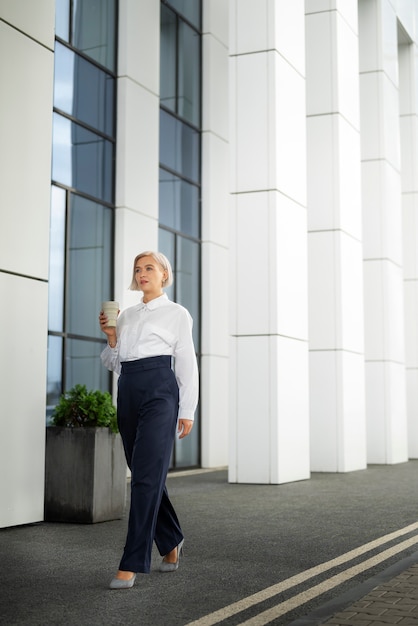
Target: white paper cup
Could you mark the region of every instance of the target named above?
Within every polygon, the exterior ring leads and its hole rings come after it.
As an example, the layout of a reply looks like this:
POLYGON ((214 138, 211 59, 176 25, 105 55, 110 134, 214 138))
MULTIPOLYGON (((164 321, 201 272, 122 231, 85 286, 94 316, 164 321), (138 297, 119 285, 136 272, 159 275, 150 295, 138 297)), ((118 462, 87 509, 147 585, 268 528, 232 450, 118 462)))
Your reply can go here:
POLYGON ((104 313, 108 318, 107 327, 115 327, 119 309, 119 303, 116 301, 103 301, 102 304, 102 309, 104 313))

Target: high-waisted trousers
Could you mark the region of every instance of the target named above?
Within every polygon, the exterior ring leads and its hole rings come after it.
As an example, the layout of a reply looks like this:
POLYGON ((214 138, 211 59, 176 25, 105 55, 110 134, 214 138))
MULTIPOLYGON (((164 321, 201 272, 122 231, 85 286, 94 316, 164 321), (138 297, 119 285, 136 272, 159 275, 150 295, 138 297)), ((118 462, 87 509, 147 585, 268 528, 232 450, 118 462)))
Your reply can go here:
POLYGON ((178 411, 179 394, 177 382, 172 368, 170 356, 158 356, 123 363, 118 383, 117 417, 128 466, 131 471, 131 501, 127 537, 123 555, 119 566, 120 570, 146 573, 150 573, 152 545, 155 540, 160 555, 165 556, 180 543, 183 536, 177 516, 169 499, 165 483, 175 436, 178 411))

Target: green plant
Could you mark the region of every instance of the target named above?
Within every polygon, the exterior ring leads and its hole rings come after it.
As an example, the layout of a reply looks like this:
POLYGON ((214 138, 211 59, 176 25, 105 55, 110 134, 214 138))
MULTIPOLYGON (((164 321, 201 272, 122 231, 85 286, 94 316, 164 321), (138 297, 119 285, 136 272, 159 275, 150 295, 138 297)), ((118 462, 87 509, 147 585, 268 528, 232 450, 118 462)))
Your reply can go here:
POLYGON ((103 392, 99 390, 93 391, 88 391, 85 385, 77 384, 70 390, 61 395, 59 401, 54 410, 52 417, 52 422, 55 426, 72 427, 108 427, 114 433, 118 432, 116 413, 116 409, 112 401, 112 395, 108 392, 103 392))

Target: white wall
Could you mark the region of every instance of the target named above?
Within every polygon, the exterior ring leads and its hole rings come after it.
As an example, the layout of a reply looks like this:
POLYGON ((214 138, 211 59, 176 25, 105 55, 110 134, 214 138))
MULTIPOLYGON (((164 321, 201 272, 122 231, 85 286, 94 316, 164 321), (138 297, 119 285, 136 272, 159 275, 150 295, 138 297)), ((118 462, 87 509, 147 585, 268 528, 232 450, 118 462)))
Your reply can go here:
POLYGON ((0 145, 0 207, 2 222, 0 233, 0 289, 1 295, 0 323, 3 333, 0 372, 1 421, 0 456, 0 526, 10 526, 43 520, 46 385, 48 274, 52 125, 53 60, 55 0, 41 0, 35 4, 31 0, 3 1, 0 6, 0 82, 1 86, 0 145))

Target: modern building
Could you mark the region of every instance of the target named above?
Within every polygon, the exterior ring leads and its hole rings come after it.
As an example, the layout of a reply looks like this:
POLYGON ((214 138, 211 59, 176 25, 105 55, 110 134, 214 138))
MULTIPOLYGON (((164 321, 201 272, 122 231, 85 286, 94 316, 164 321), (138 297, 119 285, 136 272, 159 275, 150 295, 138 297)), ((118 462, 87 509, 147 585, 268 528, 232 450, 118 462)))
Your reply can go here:
POLYGON ((176 280, 168 295, 188 307, 194 319, 194 338, 200 366, 201 394, 196 426, 188 439, 175 443, 172 468, 229 466, 229 482, 274 484, 309 479, 311 471, 344 472, 365 468, 368 463, 391 464, 418 457, 418 6, 415 0, 30 0, 0 0, 0 212, 0 269, 2 348, 0 371, 0 527, 43 520, 45 428, 59 394, 77 383, 114 392, 115 381, 98 359, 105 342, 97 323, 101 300, 115 298, 125 309, 139 297, 128 290, 135 254, 158 248, 172 260, 176 280))

